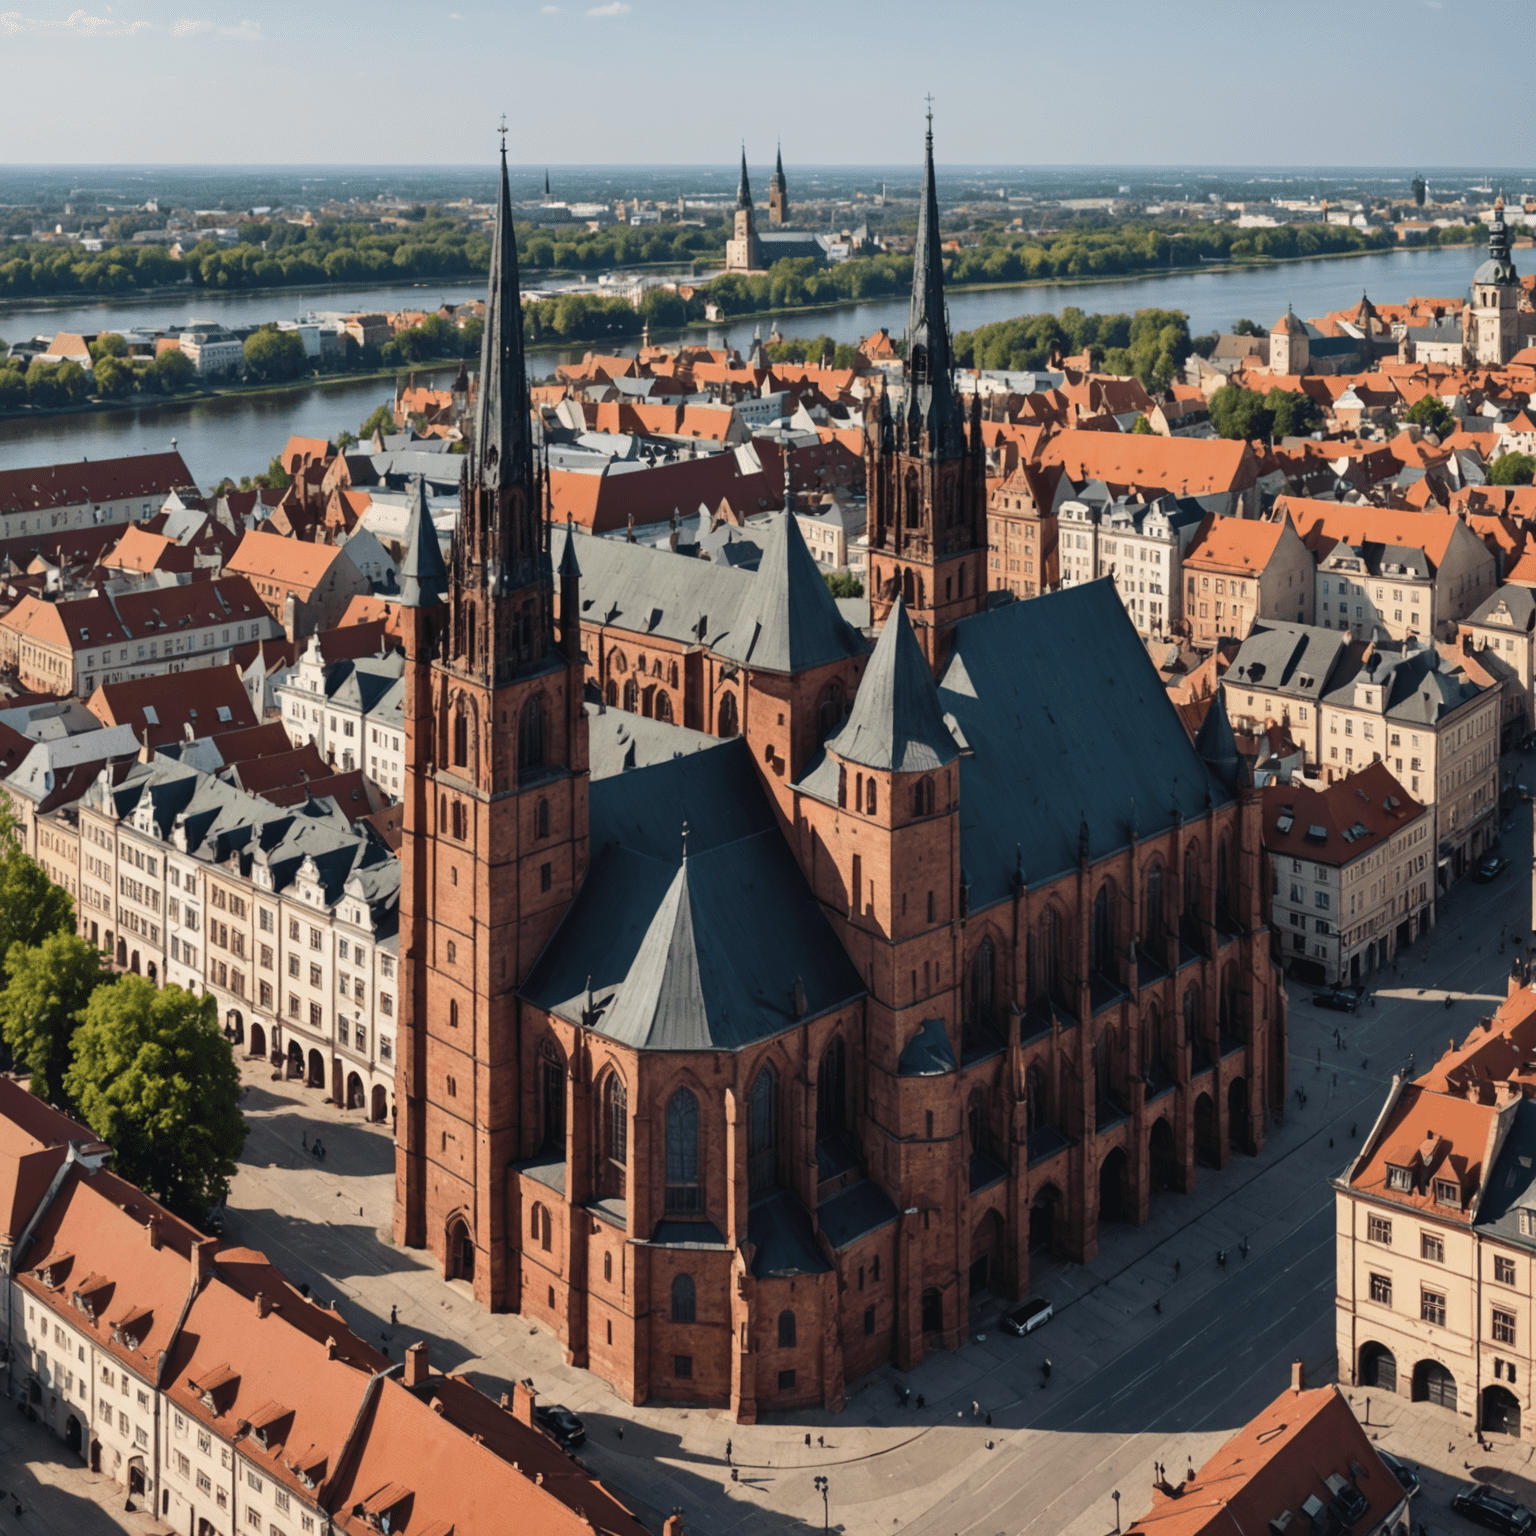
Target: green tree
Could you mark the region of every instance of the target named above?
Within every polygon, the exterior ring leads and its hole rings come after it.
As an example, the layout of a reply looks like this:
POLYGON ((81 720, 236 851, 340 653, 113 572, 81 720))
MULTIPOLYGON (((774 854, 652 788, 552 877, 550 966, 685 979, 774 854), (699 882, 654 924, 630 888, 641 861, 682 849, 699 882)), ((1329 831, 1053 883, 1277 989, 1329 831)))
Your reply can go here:
POLYGON ((857 598, 864 595, 864 587, 858 577, 849 572, 825 572, 822 577, 834 598, 857 598))
POLYGON ((95 392, 102 398, 121 398, 132 392, 136 379, 135 373, 131 365, 119 359, 116 355, 109 354, 102 357, 96 364, 93 370, 95 392))
POLYGON ((124 358, 129 355, 128 343, 122 335, 116 333, 104 332, 88 345, 88 349, 94 362, 98 362, 104 357, 124 358))
POLYGON ((1219 435, 1226 438, 1247 440, 1268 437, 1274 429, 1274 418, 1263 397, 1256 391, 1229 384, 1217 390, 1210 400, 1210 415, 1212 423, 1219 435))
POLYGON ((285 489, 291 482, 291 476, 285 469, 279 456, 274 456, 270 462, 267 471, 256 476, 255 485, 276 490, 285 489))
POLYGON ((309 368, 302 337, 295 331, 280 331, 275 324, 267 324, 257 329, 244 343, 245 364, 249 373, 256 379, 273 382, 296 378, 309 368))
POLYGON ((83 1010, 97 987, 111 979, 94 945, 70 932, 60 930, 33 946, 14 944, 6 960, 10 978, 0 994, 0 1031, 16 1062, 30 1071, 32 1094, 67 1108, 63 1082, 73 1055, 72 1040, 83 1010))
POLYGON ((1277 438, 1308 435, 1320 425, 1321 419, 1315 402, 1303 392, 1272 388, 1263 398, 1264 408, 1270 412, 1273 420, 1272 433, 1277 438))
POLYGON ((159 989, 146 978, 131 975, 93 991, 74 1036, 75 1059, 65 1075, 65 1092, 87 1124, 115 1149, 114 1168, 122 1177, 148 1190, 179 1215, 199 1223, 211 1207, 224 1201, 246 1135, 238 1068, 218 1025, 216 999, 207 995, 200 998, 174 985, 159 989))
POLYGON ((27 399, 27 386, 25 373, 17 367, 0 367, 0 409, 15 409, 25 404, 27 399))
POLYGON ((1536 473, 1536 457, 1525 453, 1511 452, 1502 455, 1493 462, 1488 471, 1487 478, 1490 484, 1502 486, 1531 484, 1536 473))
POLYGON ((74 902, 66 891, 50 881, 42 866, 23 852, 16 834, 14 817, 7 808, 0 816, 0 912, 0 954, 8 958, 16 945, 25 949, 39 944, 52 934, 74 930, 74 902))
POLYGON ((391 408, 387 405, 381 405, 359 426, 359 439, 364 440, 371 438, 376 431, 382 431, 387 435, 396 431, 391 408))
POLYGON ((1132 435, 1155 435, 1154 430, 1145 415, 1138 415, 1131 429, 1132 435))
POLYGON ((1406 412, 1406 420, 1442 438, 1453 428, 1455 419, 1450 410, 1438 396, 1426 393, 1406 412))
POLYGON ((74 404, 86 398, 91 389, 91 378, 77 362, 66 361, 58 365, 54 378, 54 385, 60 403, 74 404))
POLYGON ((346 429, 341 429, 336 435, 336 444, 338 451, 344 453, 358 443, 357 435, 346 429))
POLYGON ((191 383, 195 377, 196 371, 195 366, 187 356, 178 349, 169 349, 159 354, 146 371, 144 377, 150 388, 162 393, 170 393, 191 383))
POLYGON ((1250 319, 1243 318, 1235 321, 1232 333, 1237 336, 1262 336, 1268 333, 1264 329, 1250 319))
POLYGON ((28 402, 37 407, 52 407, 65 403, 66 397, 58 381, 58 365, 45 363, 40 359, 34 359, 27 368, 26 377, 28 402))

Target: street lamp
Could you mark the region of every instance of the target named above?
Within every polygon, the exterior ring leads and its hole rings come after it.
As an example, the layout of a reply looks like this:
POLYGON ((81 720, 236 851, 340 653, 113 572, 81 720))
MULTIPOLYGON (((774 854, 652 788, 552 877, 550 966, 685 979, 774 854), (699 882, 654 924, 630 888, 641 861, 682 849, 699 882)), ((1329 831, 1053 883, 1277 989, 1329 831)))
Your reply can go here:
POLYGON ((813 1480, 814 1488, 821 1493, 824 1505, 824 1536, 829 1530, 828 1497, 829 1487, 827 1477, 818 1474, 813 1480))
POLYGON ((1121 1496, 1119 1490, 1112 1491, 1112 1497, 1115 1503, 1115 1529, 1116 1533, 1120 1533, 1120 1500, 1121 1496))

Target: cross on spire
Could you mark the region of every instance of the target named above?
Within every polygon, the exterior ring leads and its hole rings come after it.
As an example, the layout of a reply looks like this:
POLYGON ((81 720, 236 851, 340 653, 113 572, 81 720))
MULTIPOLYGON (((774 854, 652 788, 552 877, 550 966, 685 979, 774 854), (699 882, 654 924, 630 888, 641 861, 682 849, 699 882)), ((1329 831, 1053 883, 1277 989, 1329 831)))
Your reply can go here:
POLYGON ((926 116, 928 127, 928 131, 931 137, 931 129, 933 114, 932 109, 934 98, 931 92, 925 95, 925 100, 927 108, 926 112, 926 116))
POLYGON ((498 130, 500 137, 500 149, 503 156, 505 155, 506 149, 507 122, 505 113, 502 113, 498 130))

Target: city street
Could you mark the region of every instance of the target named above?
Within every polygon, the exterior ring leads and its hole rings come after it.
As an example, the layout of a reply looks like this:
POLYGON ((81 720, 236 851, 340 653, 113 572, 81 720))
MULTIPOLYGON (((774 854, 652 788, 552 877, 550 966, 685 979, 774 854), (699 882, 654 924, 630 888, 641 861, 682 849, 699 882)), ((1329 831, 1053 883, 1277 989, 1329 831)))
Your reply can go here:
MULTIPOLYGON (((1156 1196, 1147 1226, 1109 1228, 1093 1265, 1053 1267, 1037 1277, 1036 1290, 1055 1301, 1057 1317, 1025 1341, 997 1330, 998 1301, 977 1309, 967 1343, 903 1376, 888 1368, 853 1383, 844 1413, 806 1412, 740 1427, 719 1411, 625 1406, 596 1376, 566 1367, 552 1335, 517 1317, 484 1315, 466 1293, 387 1240, 394 1179, 388 1135, 320 1102, 319 1095, 247 1067, 250 1138, 229 1205, 228 1237, 261 1249, 396 1356, 414 1339, 428 1340, 434 1366, 463 1372, 494 1396, 529 1375, 543 1400, 560 1401, 585 1417, 590 1435, 582 1457, 651 1520, 680 1507, 697 1530, 747 1533, 817 1529, 824 1513, 813 1476, 828 1478, 827 1522, 847 1532, 1103 1534, 1119 1520, 1125 1525, 1150 1504, 1154 1460, 1176 1478, 1285 1387, 1298 1355, 1312 1385, 1334 1379, 1332 1194, 1329 1185, 1375 1117, 1392 1073, 1413 1053, 1421 1069, 1503 1000, 1512 951, 1499 952, 1502 924, 1528 938, 1530 809, 1520 808, 1503 837, 1514 866, 1486 887, 1464 881, 1441 906, 1433 938, 1404 956, 1357 1018, 1313 1008, 1310 987, 1291 987, 1291 1094, 1284 1123, 1272 1125, 1262 1158, 1236 1156, 1225 1171, 1202 1170, 1195 1192, 1156 1196), (898 1382, 925 1398, 924 1408, 898 1406, 898 1382), (303 1147, 319 1131, 328 1151, 322 1164, 303 1147), (723 1453, 730 1438, 741 1481, 733 1483, 723 1453), (1039 1364, 1048 1354, 1054 1371, 1044 1387, 1039 1364)), ((1400 1399, 1377 1403, 1385 1444, 1458 1476, 1466 1463, 1524 1468, 1526 1446, 1479 1456, 1462 1420, 1400 1399)), ((1450 1485, 1428 1476, 1422 1502, 1455 1528, 1462 1524, 1444 1505, 1450 1485)))

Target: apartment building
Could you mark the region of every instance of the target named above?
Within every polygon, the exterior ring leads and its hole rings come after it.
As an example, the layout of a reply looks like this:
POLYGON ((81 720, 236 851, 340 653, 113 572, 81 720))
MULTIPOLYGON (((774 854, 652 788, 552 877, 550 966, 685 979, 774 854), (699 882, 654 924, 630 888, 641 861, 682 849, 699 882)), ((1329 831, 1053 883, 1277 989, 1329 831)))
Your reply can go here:
POLYGON ((243 371, 245 358, 243 341, 215 324, 195 324, 193 329, 180 333, 177 344, 179 349, 193 364, 200 378, 233 374, 243 371))
POLYGON ((1335 1186, 1338 1265, 1336 1324, 1339 1368, 1343 1381, 1379 1394, 1394 1393, 1444 1409, 1449 1426, 1462 1419, 1482 1431, 1536 1440, 1532 1408, 1536 1275, 1536 1103, 1525 1095, 1522 1066, 1536 1050, 1536 992, 1512 979, 1508 997, 1492 1018, 1411 1082, 1395 1077, 1375 1124, 1335 1186))
POLYGON ((1273 516, 1290 515, 1316 560, 1316 622, 1323 627, 1345 628, 1364 639, 1381 633, 1393 639, 1451 639, 1456 623, 1477 609, 1498 587, 1497 559, 1482 539, 1457 515, 1281 497, 1273 516))
POLYGON ((1304 766, 1311 774, 1317 771, 1322 700, 1349 644, 1347 635, 1301 624, 1265 623, 1254 625, 1221 681, 1224 701, 1235 731, 1253 737, 1272 726, 1284 726, 1303 753, 1304 766))
POLYGON ((1244 639, 1256 622, 1266 620, 1308 624, 1312 623, 1315 580, 1313 557, 1288 519, 1268 523, 1210 515, 1201 526, 1184 556, 1184 617, 1194 643, 1207 648, 1226 638, 1244 639))
POLYGON ((1408 795, 1380 761, 1320 790, 1298 781, 1264 788, 1264 845, 1272 870, 1272 922, 1292 973, 1303 979, 1355 983, 1388 965, 1394 954, 1434 924, 1435 868, 1434 815, 1408 795))
POLYGON ((23 688, 59 695, 88 695, 99 685, 229 663, 234 647, 280 632, 247 579, 239 575, 199 581, 172 578, 135 585, 112 583, 87 594, 50 601, 28 594, 0 619, 0 666, 10 666, 23 688))
POLYGON ((292 805, 275 804, 214 774, 223 761, 208 743, 191 743, 101 773, 75 805, 39 816, 39 838, 79 841, 77 927, 121 969, 216 998, 227 1037, 343 1105, 388 1121, 393 1107, 399 862, 365 822, 355 824, 318 782, 314 793, 292 805))
POLYGON ((1100 574, 1111 578, 1135 627, 1142 636, 1160 636, 1172 632, 1183 616, 1183 558, 1203 523, 1203 515, 1197 504, 1179 502, 1168 496, 1151 503, 1118 499, 1103 511, 1099 524, 1098 551, 1100 574))
POLYGON ((1507 751, 1536 721, 1536 589, 1513 582, 1499 587, 1458 625, 1457 638, 1463 650, 1473 652, 1486 668, 1495 657, 1506 679, 1507 696, 1501 733, 1501 746, 1507 751))
POLYGON ((1022 462, 989 494, 987 511, 988 539, 987 583, 989 590, 1008 590, 1017 598, 1034 596, 1057 585, 1059 579, 1057 563, 1058 523, 1047 481, 1036 467, 1022 462))
POLYGON ((404 657, 399 651, 371 657, 348 657, 327 664, 318 637, 312 637, 295 665, 273 691, 284 726, 295 746, 312 741, 330 766, 345 773, 360 768, 391 798, 399 800, 404 759, 404 657))
POLYGON ((146 519, 159 511, 164 501, 175 490, 195 486, 195 479, 179 453, 174 451, 0 471, 0 539, 146 519))
MULTIPOLYGON (((6 1329, 5 1391, 90 1467, 174 1530, 209 1536, 309 1536, 414 1529, 484 1536, 510 1529, 643 1536, 642 1526, 599 1481, 582 1472, 534 1423, 534 1396, 524 1383, 498 1407, 463 1380, 432 1372, 425 1343, 408 1346, 403 1367, 353 1333, 337 1312, 299 1290, 261 1252, 217 1243, 105 1168, 111 1149, 11 1081, 0 1078, 0 1204, 16 1229, 0 1252, 0 1326, 6 1329)), ((681 1521, 670 1520, 663 1536, 681 1536, 681 1521)))
POLYGON ((291 639, 336 626, 354 595, 370 591, 371 579, 382 579, 394 567, 373 535, 361 532, 347 545, 318 544, 261 531, 247 533, 226 563, 226 572, 247 577, 279 628, 271 632, 285 634, 291 639), (359 566, 354 555, 372 564, 382 564, 376 577, 372 578, 359 566))

